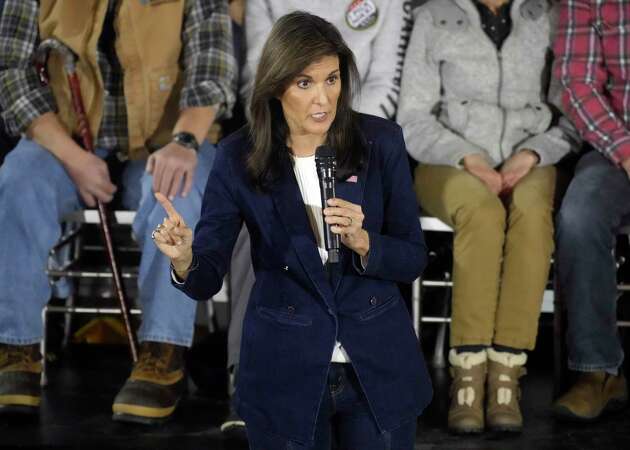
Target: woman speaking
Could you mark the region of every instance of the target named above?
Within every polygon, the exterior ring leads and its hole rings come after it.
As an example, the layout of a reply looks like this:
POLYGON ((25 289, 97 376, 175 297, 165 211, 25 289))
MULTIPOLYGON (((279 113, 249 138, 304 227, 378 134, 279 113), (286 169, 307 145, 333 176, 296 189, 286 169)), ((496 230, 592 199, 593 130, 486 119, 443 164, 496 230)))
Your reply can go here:
POLYGON ((252 450, 301 449, 330 449, 335 440, 339 449, 413 449, 417 417, 432 398, 430 381, 408 313, 396 283, 410 283, 421 274, 427 259, 401 128, 392 122, 354 112, 350 106, 358 78, 353 56, 335 27, 319 17, 298 11, 278 19, 263 49, 252 96, 250 125, 221 141, 205 193, 201 217, 194 234, 165 197, 155 194, 169 215, 153 234, 157 246, 171 261, 173 283, 194 300, 207 300, 220 289, 238 233, 244 220, 251 236, 253 265, 256 279, 244 321, 240 368, 234 402, 237 410, 246 423, 252 450), (336 153, 336 196, 322 206, 315 159, 316 148, 327 144, 336 153), (342 243, 338 263, 331 264, 323 241, 326 224, 342 243))

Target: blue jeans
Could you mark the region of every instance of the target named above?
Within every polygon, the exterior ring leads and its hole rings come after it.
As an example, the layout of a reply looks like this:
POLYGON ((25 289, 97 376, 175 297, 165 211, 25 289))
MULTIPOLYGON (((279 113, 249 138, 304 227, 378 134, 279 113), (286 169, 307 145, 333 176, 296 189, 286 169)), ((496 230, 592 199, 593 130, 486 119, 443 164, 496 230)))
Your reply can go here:
POLYGON ((328 385, 323 397, 317 421, 314 442, 310 445, 302 445, 248 426, 247 430, 250 450, 328 450, 332 449, 343 450, 413 450, 416 432, 416 420, 411 420, 390 432, 381 432, 369 408, 367 401, 351 364, 332 363, 328 374, 328 385))
MULTIPOLYGON (((49 152, 32 141, 23 138, 6 159, 0 171, 0 259, 2 266, 0 273, 0 342, 17 345, 35 344, 42 339, 41 311, 51 296, 51 288, 45 270, 49 251, 61 235, 60 220, 69 213, 85 207, 74 184, 58 160, 49 152)), ((133 232, 142 252, 138 278, 140 303, 143 310, 142 323, 138 335, 140 341, 155 341, 187 346, 192 344, 196 303, 171 285, 168 259, 157 250, 150 236, 151 230, 167 216, 152 194, 152 176, 144 171, 145 161, 130 161, 125 166, 121 181, 123 207, 137 211, 133 226, 133 232)), ((215 154, 215 147, 206 142, 200 150, 193 188, 186 198, 176 197, 173 203, 188 225, 193 228, 199 219, 202 197, 215 154)), ((108 151, 97 150, 98 156, 105 157, 108 151)))
POLYGON ((568 189, 557 217, 557 226, 556 274, 559 293, 566 304, 568 315, 567 339, 569 358, 568 364, 570 369, 584 372, 601 371, 615 373, 622 363, 624 355, 618 336, 616 308, 617 292, 616 268, 614 254, 617 233, 620 227, 630 222, 630 181, 625 171, 617 167, 596 151, 591 151, 582 157, 578 163, 574 177, 568 189))

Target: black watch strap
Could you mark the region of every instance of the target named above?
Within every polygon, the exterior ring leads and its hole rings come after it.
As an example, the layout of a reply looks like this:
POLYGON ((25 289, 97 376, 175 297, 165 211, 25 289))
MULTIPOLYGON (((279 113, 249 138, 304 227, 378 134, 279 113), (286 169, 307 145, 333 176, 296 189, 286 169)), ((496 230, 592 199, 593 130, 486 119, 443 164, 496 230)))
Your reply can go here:
POLYGON ((193 150, 198 151, 200 146, 195 136, 191 133, 182 131, 174 134, 172 138, 172 141, 182 146, 193 150))

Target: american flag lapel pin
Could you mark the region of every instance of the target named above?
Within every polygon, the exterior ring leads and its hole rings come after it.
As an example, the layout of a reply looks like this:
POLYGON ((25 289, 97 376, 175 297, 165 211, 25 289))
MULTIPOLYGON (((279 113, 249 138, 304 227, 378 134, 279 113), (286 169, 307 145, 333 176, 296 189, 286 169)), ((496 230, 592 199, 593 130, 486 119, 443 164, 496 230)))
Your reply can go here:
POLYGON ((346 182, 351 183, 357 183, 358 180, 356 175, 352 175, 346 179, 346 182))

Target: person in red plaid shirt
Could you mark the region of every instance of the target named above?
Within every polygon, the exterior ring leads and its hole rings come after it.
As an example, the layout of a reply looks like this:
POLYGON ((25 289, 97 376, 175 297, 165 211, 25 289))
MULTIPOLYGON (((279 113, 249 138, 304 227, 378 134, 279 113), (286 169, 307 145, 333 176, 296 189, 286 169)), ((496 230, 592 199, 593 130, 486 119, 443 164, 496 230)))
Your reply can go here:
POLYGON ((562 0, 558 37, 555 44, 556 72, 562 83, 564 109, 592 149, 581 157, 557 218, 557 275, 560 289, 567 303, 569 324, 568 334, 569 368, 580 373, 574 386, 553 404, 554 415, 564 419, 591 420, 598 418, 604 411, 621 408, 627 401, 627 385, 621 369, 624 354, 617 335, 616 318, 616 268, 614 256, 615 238, 621 226, 630 222, 630 2, 626 0, 562 0))

